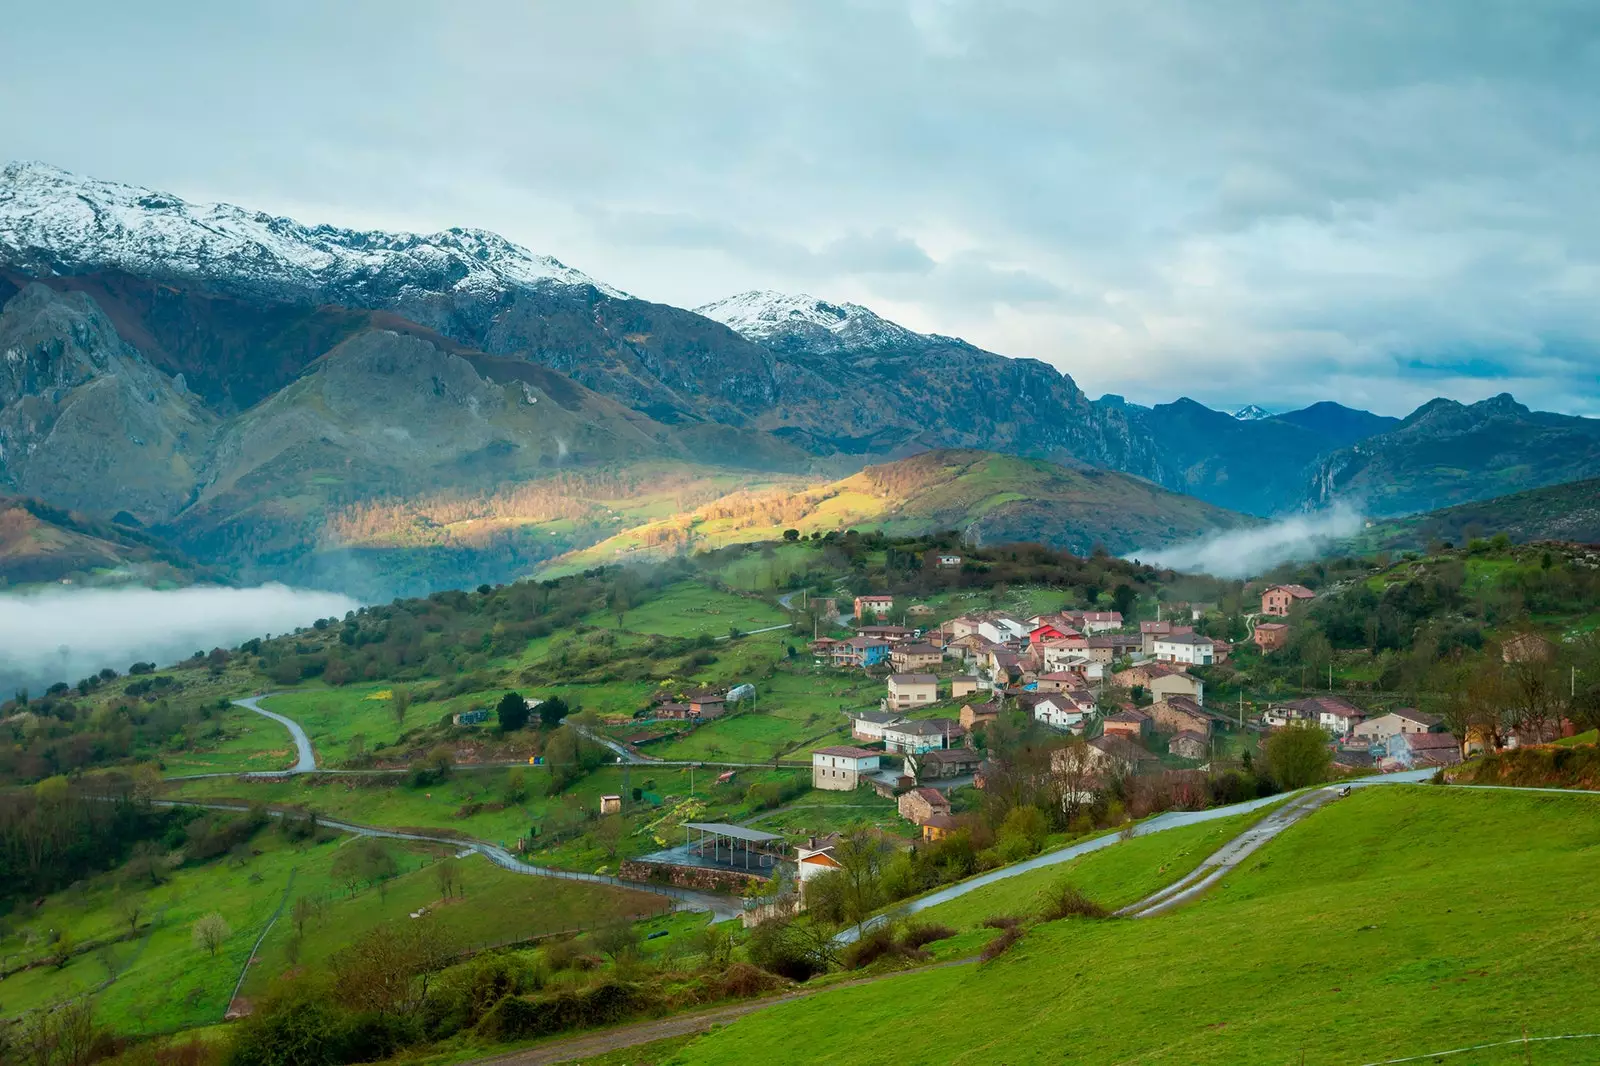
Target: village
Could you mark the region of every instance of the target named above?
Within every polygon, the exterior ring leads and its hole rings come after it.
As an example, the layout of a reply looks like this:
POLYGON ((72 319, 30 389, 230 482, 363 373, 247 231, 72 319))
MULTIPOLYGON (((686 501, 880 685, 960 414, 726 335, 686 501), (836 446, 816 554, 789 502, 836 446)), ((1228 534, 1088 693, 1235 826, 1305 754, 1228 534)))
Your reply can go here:
MULTIPOLYGON (((821 603, 820 615, 836 619, 838 636, 818 636, 807 644, 814 669, 871 679, 882 686, 875 709, 845 709, 849 740, 810 748, 811 788, 832 793, 866 790, 892 803, 916 842, 932 846, 973 825, 972 812, 996 780, 1029 775, 1041 794, 1072 812, 1086 811, 1109 795, 1160 795, 1137 810, 1205 801, 1199 782, 1259 760, 1276 732, 1312 727, 1327 752, 1326 773, 1336 777, 1455 766, 1482 750, 1550 739, 1572 723, 1555 723, 1551 736, 1452 734, 1441 717, 1407 706, 1367 709, 1343 694, 1302 695, 1261 704, 1208 703, 1203 671, 1228 662, 1235 645, 1197 630, 1211 604, 1162 604, 1155 619, 1132 621, 1116 610, 1064 611, 1018 616, 999 610, 970 611, 941 619, 935 609, 884 592, 821 603), (1025 769, 1011 764, 1012 736, 997 737, 1004 717, 1027 720, 1045 760, 1025 769)), ((625 875, 746 893, 792 873, 798 886, 838 867, 838 833, 810 837, 791 851, 780 835, 720 824, 692 824, 703 840, 630 862, 625 875)), ((1296 616, 1317 594, 1299 584, 1275 584, 1259 589, 1259 609, 1250 616, 1250 644, 1264 658, 1287 647, 1296 616)), ((648 714, 697 726, 717 720, 755 695, 750 685, 725 690, 705 689, 658 701, 648 714)), ((1548 654, 1549 642, 1531 633, 1505 643, 1506 662, 1548 654)), ((802 905, 796 893, 778 905, 763 901, 746 915, 748 924, 802 905)), ((958 566, 961 557, 943 552, 933 565, 958 566)))

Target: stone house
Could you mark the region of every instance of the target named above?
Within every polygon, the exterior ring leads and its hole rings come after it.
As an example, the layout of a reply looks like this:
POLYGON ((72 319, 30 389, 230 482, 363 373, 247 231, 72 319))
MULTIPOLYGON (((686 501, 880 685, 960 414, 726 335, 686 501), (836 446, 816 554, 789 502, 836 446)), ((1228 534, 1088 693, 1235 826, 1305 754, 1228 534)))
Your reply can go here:
POLYGON ((1142 710, 1133 708, 1123 710, 1106 717, 1103 723, 1103 734, 1107 736, 1120 735, 1127 737, 1141 738, 1151 731, 1152 718, 1142 710))
POLYGON ((1175 734, 1168 743, 1168 751, 1175 756, 1191 759, 1204 759, 1209 753, 1209 742, 1206 736, 1192 730, 1182 730, 1175 734))
POLYGON ((949 800, 943 793, 930 787, 918 787, 908 790, 899 797, 897 807, 899 815, 914 824, 921 825, 929 818, 937 814, 949 815, 951 811, 949 800))
POLYGON ((1144 710, 1151 715, 1156 731, 1176 733, 1186 731, 1196 732, 1203 736, 1209 736, 1211 729, 1211 719, 1193 699, 1178 695, 1159 700, 1144 710))

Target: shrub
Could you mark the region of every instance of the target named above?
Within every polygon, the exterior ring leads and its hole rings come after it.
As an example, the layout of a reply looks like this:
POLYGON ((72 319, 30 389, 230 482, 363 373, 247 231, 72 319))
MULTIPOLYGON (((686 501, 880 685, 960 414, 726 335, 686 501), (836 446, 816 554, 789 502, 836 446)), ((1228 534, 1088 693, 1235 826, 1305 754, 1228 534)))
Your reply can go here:
POLYGON ((1003 928, 1000 935, 992 939, 982 950, 980 954, 980 961, 986 963, 1010 950, 1014 945, 1022 939, 1023 933, 1021 928, 1016 925, 1003 928))
POLYGON ((1020 926, 1021 922, 1019 918, 1007 916, 991 916, 983 921, 982 925, 986 927, 1001 930, 1014 929, 1020 926))
POLYGON ((908 948, 915 949, 920 948, 928 944, 955 936, 957 931, 945 925, 930 924, 915 924, 907 926, 902 934, 901 943, 908 948))
POLYGON ((1054 921, 1072 917, 1101 918, 1107 917, 1108 910, 1085 895, 1071 882, 1061 882, 1045 893, 1040 911, 1040 918, 1045 921, 1054 921))
POLYGON ((649 1006, 649 997, 636 986, 614 981, 607 981, 584 990, 564 990, 553 995, 536 998, 506 996, 485 1015, 478 1027, 480 1035, 499 1041, 547 1035, 577 1028, 598 1026, 617 1022, 649 1006))
POLYGON ((710 986, 717 998, 747 999, 762 995, 782 987, 784 982, 777 976, 750 964, 741 961, 730 964, 727 968, 710 980, 710 986))
POLYGON ((861 969, 894 952, 896 947, 894 929, 887 923, 881 923, 864 930, 854 942, 847 946, 841 958, 841 962, 845 969, 853 970, 861 969))

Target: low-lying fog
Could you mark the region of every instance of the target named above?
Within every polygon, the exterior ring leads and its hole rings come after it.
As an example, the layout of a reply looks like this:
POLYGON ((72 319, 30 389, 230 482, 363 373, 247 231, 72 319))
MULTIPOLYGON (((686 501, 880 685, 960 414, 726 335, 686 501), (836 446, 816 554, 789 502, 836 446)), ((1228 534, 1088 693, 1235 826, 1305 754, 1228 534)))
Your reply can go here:
POLYGON ((1161 548, 1133 553, 1142 562, 1186 572, 1206 573, 1222 578, 1242 578, 1258 575, 1284 562, 1309 559, 1319 556, 1335 541, 1356 534, 1362 527, 1362 516, 1349 506, 1338 506, 1327 511, 1289 517, 1264 526, 1221 533, 1161 548))
POLYGON ((287 632, 323 617, 341 616, 361 605, 345 595, 269 584, 253 588, 198 587, 163 591, 139 588, 91 589, 54 588, 44 591, 0 595, 0 699, 8 698, 15 688, 26 687, 36 694, 58 680, 72 683, 107 666, 124 673, 132 662, 150 661, 164 666, 218 646, 231 648, 252 637, 287 632))

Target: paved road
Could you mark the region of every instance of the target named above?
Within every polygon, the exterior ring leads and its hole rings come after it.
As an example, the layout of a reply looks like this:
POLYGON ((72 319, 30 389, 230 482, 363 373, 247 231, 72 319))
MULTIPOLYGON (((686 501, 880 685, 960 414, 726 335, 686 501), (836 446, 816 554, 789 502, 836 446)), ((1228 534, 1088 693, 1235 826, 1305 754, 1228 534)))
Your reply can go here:
POLYGON ((255 776, 289 776, 317 771, 316 759, 312 744, 304 729, 296 722, 282 715, 266 710, 259 706, 258 700, 267 696, 266 695, 234 700, 233 704, 271 719, 285 726, 289 731, 294 741, 298 756, 297 761, 293 767, 284 771, 268 772, 255 772, 255 776))
MULTIPOLYGON (((697 912, 709 912, 716 922, 738 917, 743 912, 738 900, 713 894, 641 882, 628 881, 607 875, 592 874, 538 866, 522 862, 505 849, 489 843, 459 836, 439 835, 393 830, 319 817, 317 824, 355 835, 378 838, 433 843, 462 849, 461 853, 476 852, 506 870, 524 875, 613 886, 663 896, 674 900, 676 909, 697 912)), ((155 801, 158 806, 187 806, 211 810, 244 811, 250 808, 241 805, 176 801, 155 801)), ((283 811, 268 810, 269 817, 283 818, 283 811)))
MULTIPOLYGON (((1013 865, 1001 868, 904 903, 892 912, 893 916, 910 915, 962 896, 993 883, 1046 867, 1063 863, 1116 843, 1120 838, 1119 834, 1112 833, 1070 845, 1013 865)), ((1274 796, 1200 811, 1170 811, 1150 818, 1135 827, 1134 836, 1141 836, 1249 812, 1282 800, 1284 796, 1274 796)), ((1424 770, 1385 775, 1361 780, 1360 785, 1415 783, 1429 779, 1434 771, 1424 770)), ((859 936, 856 929, 846 929, 835 939, 848 944, 859 936)), ((892 917, 887 913, 870 920, 863 928, 869 928, 892 917)))

